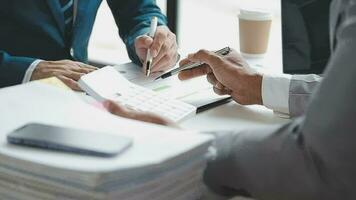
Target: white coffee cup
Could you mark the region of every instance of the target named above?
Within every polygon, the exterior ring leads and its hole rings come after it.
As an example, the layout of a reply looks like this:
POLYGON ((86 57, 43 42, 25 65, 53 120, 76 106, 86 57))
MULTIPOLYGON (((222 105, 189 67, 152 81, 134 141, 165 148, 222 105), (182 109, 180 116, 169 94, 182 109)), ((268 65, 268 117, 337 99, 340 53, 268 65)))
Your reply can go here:
POLYGON ((241 9, 239 16, 240 48, 241 53, 247 56, 259 57, 264 56, 267 51, 269 40, 270 32, 272 21, 272 14, 267 11, 255 9, 241 9))

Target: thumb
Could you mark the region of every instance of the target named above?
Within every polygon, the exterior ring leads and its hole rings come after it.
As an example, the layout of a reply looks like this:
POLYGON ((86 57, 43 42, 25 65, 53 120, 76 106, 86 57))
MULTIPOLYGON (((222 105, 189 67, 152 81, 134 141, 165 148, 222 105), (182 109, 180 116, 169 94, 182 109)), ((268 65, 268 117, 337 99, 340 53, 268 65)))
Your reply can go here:
POLYGON ((150 37, 146 35, 142 35, 142 36, 137 37, 135 41, 135 47, 140 49, 144 48, 145 49, 149 49, 151 46, 153 42, 153 39, 150 37))
POLYGON ((120 106, 112 101, 105 101, 103 104, 104 107, 111 113, 115 115, 121 116, 124 117, 126 116, 128 111, 124 108, 125 107, 120 106))
POLYGON ((186 58, 184 59, 179 62, 179 66, 181 67, 190 63, 192 62, 187 58, 186 58))

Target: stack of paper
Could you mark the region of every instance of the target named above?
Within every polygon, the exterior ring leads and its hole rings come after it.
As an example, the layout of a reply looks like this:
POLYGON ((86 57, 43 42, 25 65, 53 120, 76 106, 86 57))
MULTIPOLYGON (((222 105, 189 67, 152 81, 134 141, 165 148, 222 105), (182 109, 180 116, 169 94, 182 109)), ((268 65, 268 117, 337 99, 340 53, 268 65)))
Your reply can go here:
POLYGON ((29 84, 0 90, 0 199, 36 200, 41 199, 196 199, 200 197, 202 186, 202 172, 206 164, 205 156, 212 140, 212 136, 187 132, 121 118, 117 117, 93 107, 83 102, 73 93, 40 83, 29 84), (29 122, 33 122, 104 132, 126 136, 134 139, 134 145, 123 153, 113 158, 103 158, 78 155, 12 145, 6 142, 6 135, 15 129, 29 122))

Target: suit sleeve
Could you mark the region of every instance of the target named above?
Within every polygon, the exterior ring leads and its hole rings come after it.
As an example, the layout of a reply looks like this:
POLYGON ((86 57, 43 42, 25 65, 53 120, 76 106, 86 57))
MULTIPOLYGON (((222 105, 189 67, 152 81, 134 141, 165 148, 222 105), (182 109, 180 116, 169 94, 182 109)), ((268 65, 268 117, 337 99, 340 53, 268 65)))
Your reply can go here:
POLYGON ((356 126, 356 108, 355 104, 356 92, 355 66, 356 60, 354 53, 356 49, 356 5, 354 0, 350 0, 348 6, 342 13, 343 19, 339 24, 336 37, 337 45, 327 68, 324 79, 315 91, 308 109, 304 115, 282 126, 270 126, 235 132, 216 132, 216 148, 218 152, 218 157, 209 163, 205 173, 205 181, 214 191, 226 195, 234 195, 238 191, 244 190, 257 199, 275 200, 284 199, 294 200, 331 199, 356 199, 356 193, 354 189, 356 182, 355 140, 356 126))
POLYGON ((36 59, 34 58, 13 56, 5 52, 0 50, 0 88, 3 87, 9 86, 22 83, 22 81, 26 72, 29 67, 36 59))
POLYGON ((293 75, 290 83, 289 94, 289 98, 288 102, 289 106, 288 110, 291 117, 295 117, 300 116, 304 114, 308 106, 311 97, 313 93, 317 87, 320 83, 322 79, 320 76, 312 74, 308 75, 293 75))
POLYGON ((320 76, 312 74, 306 75, 267 75, 267 74, 263 76, 262 89, 262 97, 264 106, 268 107, 277 113, 277 114, 288 115, 292 118, 300 116, 304 114, 309 102, 311 96, 314 90, 318 86, 322 79, 320 76))
POLYGON ((156 4, 156 0, 107 0, 116 22, 119 28, 119 32, 120 36, 123 40, 125 42, 130 59, 137 64, 141 63, 139 59, 136 54, 134 47, 134 42, 135 38, 141 35, 147 34, 149 32, 150 22, 152 17, 155 16, 158 18, 158 25, 166 25, 167 23, 166 17, 163 15, 160 9, 156 4))

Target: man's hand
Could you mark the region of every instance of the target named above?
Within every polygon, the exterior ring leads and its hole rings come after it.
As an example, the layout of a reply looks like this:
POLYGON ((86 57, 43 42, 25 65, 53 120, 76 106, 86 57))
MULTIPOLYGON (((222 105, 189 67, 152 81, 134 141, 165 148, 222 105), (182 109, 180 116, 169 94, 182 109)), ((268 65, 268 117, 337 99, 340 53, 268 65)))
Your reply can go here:
POLYGON ((62 60, 60 61, 41 61, 34 70, 32 74, 31 81, 36 80, 52 77, 56 77, 62 81, 69 87, 74 90, 81 91, 81 90, 77 82, 80 78, 82 75, 87 74, 97 69, 97 68, 86 64, 69 60, 62 60))
POLYGON ((140 112, 129 109, 123 106, 117 104, 111 101, 108 101, 104 102, 104 107, 111 113, 118 116, 130 119, 151 123, 178 128, 178 126, 172 122, 160 116, 151 113, 145 112, 140 112))
MULTIPOLYGON (((145 62, 147 51, 149 48, 153 57, 152 69, 150 70, 153 72, 165 71, 172 67, 176 64, 178 56, 177 50, 178 48, 176 39, 176 35, 171 32, 166 26, 158 26, 154 39, 150 37, 145 35, 137 37, 135 41, 135 47, 136 53, 145 67, 145 62)), ((144 71, 147 68, 143 67, 144 71)))
POLYGON ((214 87, 215 94, 224 95, 231 95, 235 101, 243 105, 262 104, 262 95, 261 91, 262 83, 262 76, 250 68, 240 55, 236 51, 232 51, 229 55, 222 57, 212 52, 204 50, 201 50, 194 54, 190 54, 187 59, 181 61, 180 65, 184 65, 190 62, 197 62, 206 63, 202 66, 194 69, 184 71, 179 74, 179 79, 184 80, 190 79, 198 76, 207 75, 208 80, 214 87))

